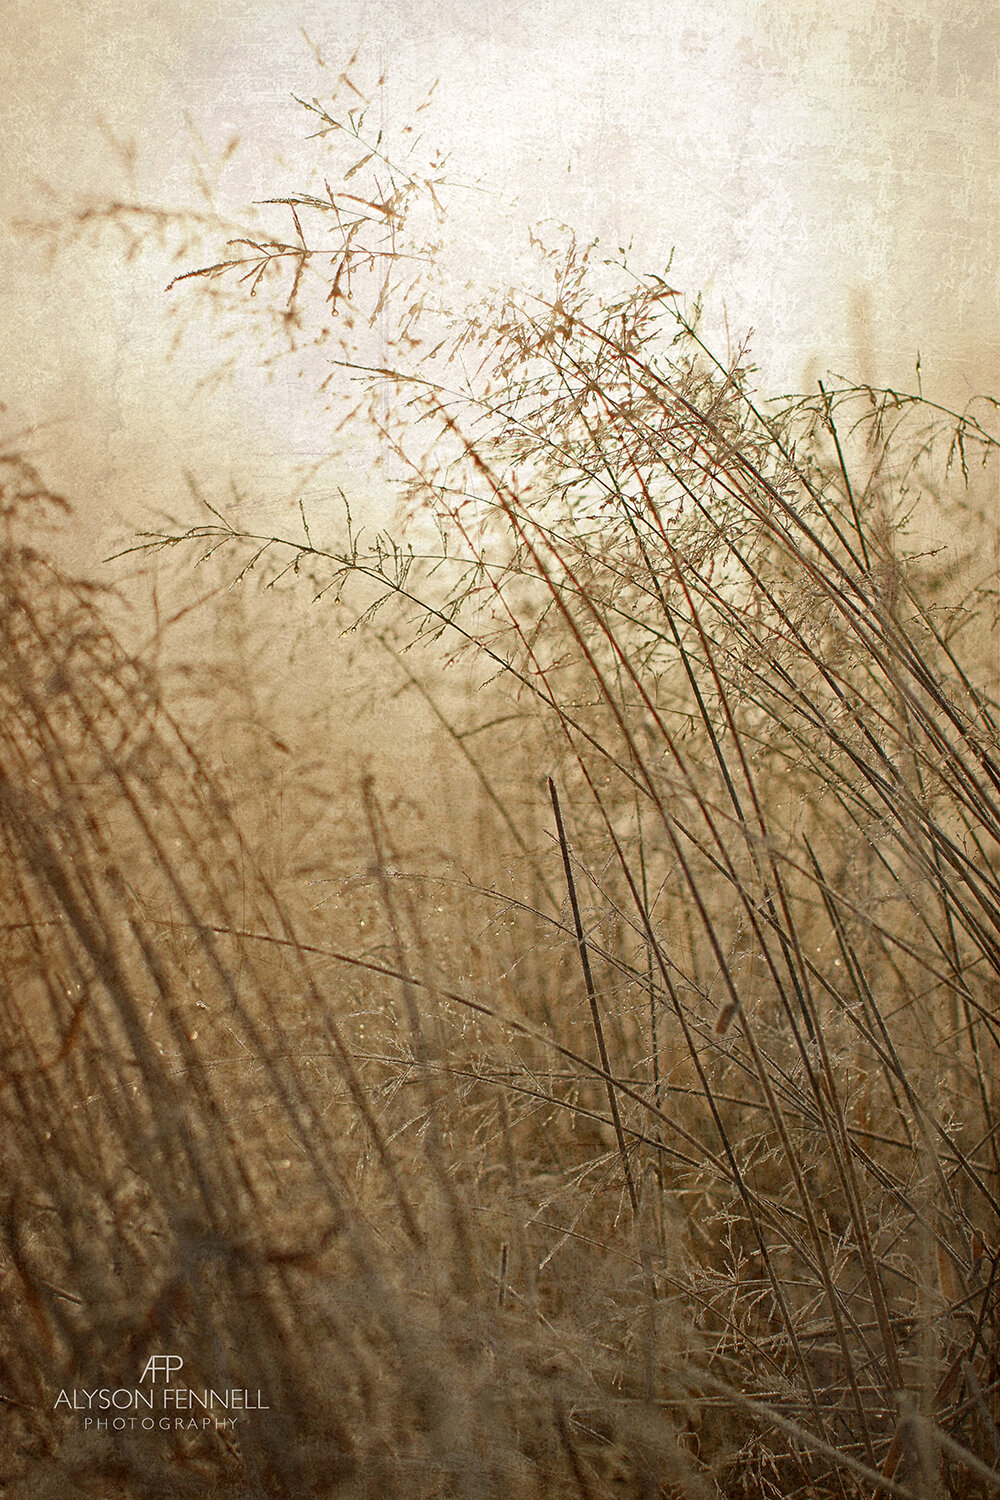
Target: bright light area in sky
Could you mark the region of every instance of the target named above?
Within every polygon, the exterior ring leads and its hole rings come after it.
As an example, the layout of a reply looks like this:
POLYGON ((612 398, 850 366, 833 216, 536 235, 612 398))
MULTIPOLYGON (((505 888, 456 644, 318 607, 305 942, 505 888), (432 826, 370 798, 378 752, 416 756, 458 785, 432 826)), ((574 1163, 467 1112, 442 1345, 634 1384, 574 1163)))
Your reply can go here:
MULTIPOLYGON (((508 281, 534 222, 560 220, 612 252, 630 241, 635 267, 661 271, 673 249, 672 283, 688 293, 705 290, 711 328, 754 333, 752 348, 766 392, 800 387, 827 369, 910 385, 919 349, 924 383, 952 402, 996 383, 1000 161, 996 102, 1000 27, 993 9, 962 3, 885 4, 708 0, 698 5, 670 0, 500 0, 482 8, 460 0, 279 4, 266 0, 161 0, 142 6, 92 0, 70 7, 9 0, 0 92, 0 129, 14 168, 4 184, 3 223, 37 213, 39 178, 69 197, 121 191, 121 174, 97 120, 138 148, 138 181, 148 198, 167 204, 191 200, 191 130, 202 135, 210 161, 236 133, 242 144, 219 181, 226 208, 300 187, 316 146, 293 96, 329 91, 301 27, 337 74, 360 42, 359 76, 370 83, 384 70, 386 114, 404 119, 437 79, 432 104, 420 117, 426 137, 448 153, 450 175, 485 192, 455 192, 449 230, 457 271, 479 283, 508 281)), ((151 505, 187 464, 241 465, 263 475, 321 451, 324 437, 300 388, 244 379, 229 397, 205 404, 191 394, 207 345, 168 365, 164 263, 148 256, 126 265, 108 238, 101 253, 61 258, 49 272, 40 253, 3 228, 0 332, 9 412, 21 422, 57 421, 70 480, 102 489, 102 520, 151 505)))

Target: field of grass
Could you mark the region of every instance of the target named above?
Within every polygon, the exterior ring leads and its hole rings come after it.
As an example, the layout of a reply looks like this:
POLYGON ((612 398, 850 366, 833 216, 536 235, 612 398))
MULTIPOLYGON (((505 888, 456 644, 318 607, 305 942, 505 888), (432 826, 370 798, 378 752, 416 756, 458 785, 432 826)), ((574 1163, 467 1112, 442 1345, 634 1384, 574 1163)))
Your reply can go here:
POLYGON ((134 545, 183 594, 193 568, 232 587, 149 651, 154 626, 56 565, 45 533, 61 504, 19 452, 0 455, 0 831, 3 1188, 0 1227, 0 1484, 10 1497, 578 1497, 980 1497, 1000 1490, 1000 1097, 1000 751, 996 627, 995 402, 947 412, 923 397, 832 380, 803 397, 759 402, 743 348, 715 357, 668 278, 605 262, 566 234, 537 247, 537 282, 456 312, 437 273, 442 183, 368 134, 364 116, 308 106, 340 160, 319 189, 276 200, 287 227, 220 247, 173 291, 249 328, 252 357, 322 371, 342 448, 401 496, 392 533, 301 507, 287 531, 214 501, 134 545), (177 1391, 246 1392, 233 1425, 145 1418, 151 1356, 182 1358, 177 1391), (305 659, 348 631, 343 684, 298 702, 284 663, 296 601, 313 599, 305 659), (367 765, 364 734, 406 746, 367 765))

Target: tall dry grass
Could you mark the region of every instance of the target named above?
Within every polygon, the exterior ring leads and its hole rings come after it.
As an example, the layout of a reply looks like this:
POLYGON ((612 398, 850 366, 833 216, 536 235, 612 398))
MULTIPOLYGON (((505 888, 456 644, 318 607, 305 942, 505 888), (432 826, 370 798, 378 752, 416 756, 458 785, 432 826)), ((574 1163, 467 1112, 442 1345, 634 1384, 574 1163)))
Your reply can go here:
POLYGON ((208 292, 243 278, 292 357, 318 344, 341 362, 330 402, 405 489, 400 535, 346 528, 339 539, 303 506, 293 530, 253 530, 220 509, 139 542, 313 595, 436 727, 437 782, 422 823, 371 777, 331 776, 327 796, 358 842, 357 865, 319 899, 241 820, 166 690, 110 633, 98 600, 33 550, 23 511, 41 485, 13 458, 6 469, 3 820, 9 908, 4 994, 6 1172, 3 1390, 11 1494, 557 1495, 982 1496, 1000 1487, 997 1337, 1000 1166, 997 1103, 1000 762, 997 739, 994 530, 975 484, 996 453, 994 402, 951 414, 916 396, 830 381, 809 397, 759 404, 742 349, 716 361, 668 280, 605 264, 567 238, 539 248, 537 284, 449 317, 434 246, 441 183, 367 134, 364 115, 311 104, 325 139, 347 152, 321 191, 282 196, 294 233, 244 240, 187 279, 208 292), (227 1435, 84 1432, 51 1406, 61 1387, 135 1384, 148 1355, 170 1347, 195 1383, 260 1387, 270 1405, 227 1435))

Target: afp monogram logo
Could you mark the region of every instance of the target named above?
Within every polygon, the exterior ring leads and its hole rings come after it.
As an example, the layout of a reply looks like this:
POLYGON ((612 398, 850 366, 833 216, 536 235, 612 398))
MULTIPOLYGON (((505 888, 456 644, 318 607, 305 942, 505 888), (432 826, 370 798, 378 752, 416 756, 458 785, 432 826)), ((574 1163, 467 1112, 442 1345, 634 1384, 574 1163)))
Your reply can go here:
POLYGON ((183 1368, 184 1360, 178 1355, 151 1355, 148 1360, 140 1378, 140 1384, 148 1379, 152 1384, 157 1381, 158 1374, 162 1374, 167 1384, 171 1381, 175 1372, 179 1372, 183 1368))

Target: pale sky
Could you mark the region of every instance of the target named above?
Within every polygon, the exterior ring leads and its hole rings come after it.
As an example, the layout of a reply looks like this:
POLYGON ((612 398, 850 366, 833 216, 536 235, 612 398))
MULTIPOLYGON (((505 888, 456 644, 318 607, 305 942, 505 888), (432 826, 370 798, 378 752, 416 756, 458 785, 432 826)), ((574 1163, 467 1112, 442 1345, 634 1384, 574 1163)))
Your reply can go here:
POLYGON ((310 154, 306 121, 290 96, 313 96, 326 85, 298 28, 303 27, 337 71, 362 41, 362 70, 388 73, 384 109, 403 115, 439 79, 423 130, 449 153, 453 175, 488 189, 456 231, 474 277, 497 280, 533 222, 555 218, 609 247, 632 240, 634 264, 659 270, 674 247, 673 283, 691 294, 703 288, 716 326, 755 330, 753 349, 765 391, 799 387, 829 368, 910 385, 919 349, 925 390, 951 401, 1000 385, 998 70, 1000 15, 997 4, 794 0, 494 0, 399 0, 285 3, 255 0, 79 0, 73 6, 6 0, 0 59, 0 134, 7 162, 0 183, 0 391, 9 427, 51 422, 54 477, 76 497, 98 541, 138 523, 160 496, 177 493, 180 469, 222 467, 269 484, 290 460, 318 455, 325 439, 299 389, 256 386, 252 370, 222 403, 192 396, 199 359, 211 363, 211 348, 188 350, 168 366, 165 283, 177 268, 152 255, 126 264, 113 245, 59 259, 52 268, 10 226, 39 212, 39 179, 69 198, 123 191, 121 176, 98 121, 137 146, 139 186, 152 202, 190 202, 191 126, 201 133, 210 157, 236 132, 243 142, 221 183, 229 206, 297 187, 310 154))

